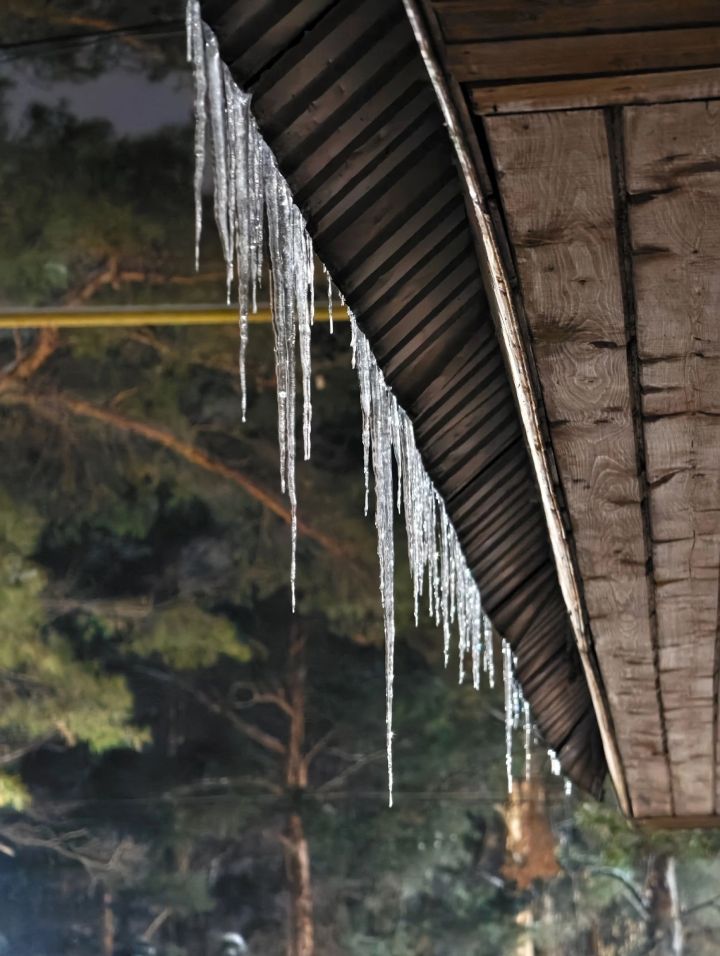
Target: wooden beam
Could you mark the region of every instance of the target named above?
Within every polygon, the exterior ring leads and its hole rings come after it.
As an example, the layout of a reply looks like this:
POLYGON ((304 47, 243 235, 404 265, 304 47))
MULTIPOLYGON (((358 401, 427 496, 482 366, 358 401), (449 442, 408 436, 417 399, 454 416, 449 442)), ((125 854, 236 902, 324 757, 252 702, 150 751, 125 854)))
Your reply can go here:
POLYGON ((720 22, 720 8, 716 0, 592 0, 560 3, 556 0, 535 0, 531 3, 520 0, 434 0, 433 5, 436 9, 445 40, 449 43, 466 41, 611 31, 623 31, 673 27, 696 24, 703 25, 720 22))
POLYGON ((498 85, 472 85, 467 89, 474 112, 482 115, 537 111, 594 108, 607 105, 622 105, 720 98, 720 68, 614 75, 498 85))
POLYGON ((713 814, 707 815, 674 816, 666 817, 656 817, 638 818, 633 821, 639 827, 647 831, 680 830, 713 829, 720 828, 720 816, 713 814))
POLYGON ((665 708, 677 815, 713 814, 720 801, 720 787, 717 781, 718 568, 720 564, 720 399, 717 376, 720 354, 720 103, 682 103, 631 109, 624 111, 628 199, 637 305, 637 328, 656 582, 661 689, 665 708))
POLYGON ((544 438, 539 401, 534 389, 534 379, 524 334, 514 302, 493 222, 481 186, 481 177, 486 178, 477 150, 471 151, 473 135, 470 119, 460 97, 451 95, 451 88, 433 44, 426 11, 417 0, 402 0, 440 105, 456 155, 466 195, 470 217, 476 233, 480 265, 489 303, 512 382, 528 448, 537 479, 560 584, 595 710, 611 777, 622 809, 628 815, 632 810, 613 724, 603 686, 597 670, 586 625, 575 563, 554 484, 551 455, 544 438))
POLYGON ((592 635, 610 704, 634 814, 672 814, 669 773, 656 691, 657 678, 651 621, 652 583, 646 572, 647 557, 633 416, 634 406, 628 363, 623 289, 619 270, 613 187, 604 114, 596 111, 491 117, 484 120, 502 189, 505 210, 559 472, 572 523, 592 635))
POLYGON ((502 41, 450 44, 447 48, 447 65, 459 81, 477 81, 497 84, 501 80, 527 80, 531 78, 581 76, 664 70, 680 70, 698 67, 720 66, 720 26, 561 37, 549 37, 502 41))

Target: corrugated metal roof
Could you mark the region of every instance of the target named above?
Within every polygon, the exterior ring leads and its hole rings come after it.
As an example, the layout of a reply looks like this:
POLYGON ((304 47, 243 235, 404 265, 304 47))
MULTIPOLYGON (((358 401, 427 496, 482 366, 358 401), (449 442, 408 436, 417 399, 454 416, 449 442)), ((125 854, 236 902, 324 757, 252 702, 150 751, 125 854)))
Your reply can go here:
POLYGON ((451 145, 400 0, 255 0, 205 0, 202 15, 218 36, 221 52, 239 84, 252 93, 254 114, 305 216, 317 250, 365 331, 386 377, 415 426, 417 442, 429 472, 445 500, 495 627, 510 641, 518 658, 518 674, 546 743, 556 751, 568 776, 584 789, 598 794, 606 768, 598 727, 562 599, 534 477, 484 291, 451 145))

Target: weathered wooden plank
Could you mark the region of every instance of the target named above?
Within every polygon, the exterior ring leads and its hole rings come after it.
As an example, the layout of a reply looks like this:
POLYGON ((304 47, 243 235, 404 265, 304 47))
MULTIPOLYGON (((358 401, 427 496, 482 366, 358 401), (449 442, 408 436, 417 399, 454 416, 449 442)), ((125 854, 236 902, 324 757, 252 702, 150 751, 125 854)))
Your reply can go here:
POLYGON ((715 792, 717 775, 716 678, 718 630, 718 569, 720 557, 720 398, 717 374, 720 352, 720 107, 715 103, 690 103, 629 109, 625 115, 626 160, 637 306, 637 325, 655 574, 661 690, 665 709, 677 814, 713 814, 720 794, 715 792))
POLYGON ((635 814, 671 813, 669 777, 657 699, 644 533, 630 385, 625 347, 626 331, 617 249, 614 201, 604 117, 600 112, 561 112, 486 118, 485 123, 499 178, 543 395, 549 416, 552 441, 574 533, 579 568, 584 581, 591 628, 607 692, 635 814))
POLYGON ((610 105, 626 105, 720 98, 720 68, 698 68, 690 70, 611 75, 495 85, 471 85, 468 90, 470 101, 475 112, 481 115, 489 114, 591 108, 610 105))
POLYGON ((531 3, 514 0, 433 0, 443 34, 447 42, 590 32, 633 30, 720 22, 720 11, 716 0, 690 0, 680 3, 676 0, 593 0, 582 2, 559 2, 555 0, 535 0, 531 3))
POLYGON ((549 381, 545 387, 547 416, 551 424, 561 426, 567 421, 566 414, 571 410, 573 423, 606 424, 618 419, 628 421, 626 404, 627 388, 627 360, 625 348, 614 344, 571 340, 559 343, 535 339, 534 346, 536 361, 547 370, 549 381))
POLYGON ((591 35, 451 44, 447 46, 446 58, 448 67, 459 81, 477 81, 492 82, 547 77, 584 76, 600 73, 624 73, 633 71, 682 70, 695 67, 720 66, 720 26, 705 27, 591 35))
POLYGON ((646 416, 681 414, 693 400, 694 395, 703 394, 703 413, 715 415, 720 413, 720 357, 706 354, 702 360, 695 356, 689 362, 685 356, 678 356, 646 362, 643 368, 642 390, 643 394, 643 411, 646 416))
POLYGON ((617 273, 617 253, 614 242, 615 223, 610 191, 609 170, 603 171, 608 158, 602 116, 595 112, 588 120, 562 115, 487 118, 485 122, 503 197, 509 212, 524 201, 522 228, 513 229, 512 238, 519 270, 524 274, 534 273, 542 296, 532 320, 533 343, 544 347, 571 342, 599 343, 599 349, 625 346, 625 332, 619 282, 607 282, 608 273, 617 273), (511 152, 507 139, 516 135, 517 145, 511 152), (559 188, 566 169, 571 173, 564 188, 559 188), (539 192, 528 202, 531 187, 539 192), (576 136, 564 132, 567 126, 576 131, 576 136), (548 141, 558 135, 557 147, 548 141), (592 188, 600 177, 602 188, 592 188))
POLYGON ((711 814, 703 816, 681 816, 640 818, 635 821, 639 826, 648 831, 674 830, 713 829, 720 828, 720 815, 711 814))

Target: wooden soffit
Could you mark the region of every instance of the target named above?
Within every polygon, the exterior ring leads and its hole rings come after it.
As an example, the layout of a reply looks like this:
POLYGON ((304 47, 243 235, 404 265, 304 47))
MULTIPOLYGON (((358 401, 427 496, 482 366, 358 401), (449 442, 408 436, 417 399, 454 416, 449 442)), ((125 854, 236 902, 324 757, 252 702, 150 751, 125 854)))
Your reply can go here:
POLYGON ((720 532, 720 4, 706 0, 588 0, 579 3, 435 0, 426 9, 451 85, 475 117, 476 146, 485 163, 483 183, 524 327, 557 474, 558 492, 566 506, 588 625, 609 708, 634 817, 686 826, 716 822, 720 804, 718 693, 720 646, 718 636, 720 532))

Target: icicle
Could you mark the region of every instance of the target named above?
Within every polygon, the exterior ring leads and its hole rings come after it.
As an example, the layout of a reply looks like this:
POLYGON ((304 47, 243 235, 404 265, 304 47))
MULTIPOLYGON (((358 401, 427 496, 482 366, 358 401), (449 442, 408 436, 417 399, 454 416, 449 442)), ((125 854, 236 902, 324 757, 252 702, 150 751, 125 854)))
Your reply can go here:
POLYGON ((246 120, 248 159, 248 212, 250 223, 249 269, 252 292, 252 310, 257 313, 257 291, 261 286, 262 282, 264 223, 264 191, 262 179, 264 164, 263 153, 267 148, 258 130, 250 109, 250 97, 246 96, 244 110, 246 120))
POLYGON ((370 369, 370 391, 373 410, 371 418, 372 456, 376 500, 375 517, 378 536, 378 554, 380 566, 380 581, 385 630, 386 674, 386 710, 389 805, 393 803, 393 773, 392 750, 393 732, 394 654, 395 633, 394 614, 394 567, 393 502, 392 447, 390 433, 391 406, 394 401, 376 365, 370 361, 370 352, 367 340, 361 339, 362 352, 361 365, 370 369))
MULTIPOLYGON (((296 367, 298 351, 303 398, 302 425, 304 458, 310 456, 312 415, 310 338, 314 315, 314 258, 312 244, 302 216, 252 115, 249 95, 239 89, 221 59, 216 38, 202 22, 198 0, 189 0, 187 11, 188 58, 192 62, 195 87, 195 256, 197 264, 202 223, 202 188, 207 139, 210 143, 214 184, 214 209, 226 267, 228 297, 236 279, 240 334, 239 367, 243 421, 247 407, 246 356, 250 310, 257 311, 257 292, 263 276, 264 223, 267 219, 270 268, 270 295, 276 364, 280 483, 289 500, 291 519, 291 586, 293 610, 295 606, 297 521, 296 468, 296 367)), ((494 687, 493 632, 484 614, 480 594, 443 501, 427 473, 415 442, 413 425, 389 389, 368 342, 351 314, 351 346, 360 388, 366 515, 369 507, 370 461, 373 470, 380 579, 386 646, 386 709, 389 798, 392 806, 393 768, 392 764, 395 624, 394 619, 394 506, 404 513, 416 623, 426 585, 429 613, 442 628, 444 661, 449 664, 453 627, 457 634, 460 681, 463 677, 468 654, 471 660, 473 686, 479 687, 483 670, 494 687), (393 460, 399 483, 394 493, 393 460)), ((503 641, 508 785, 512 790, 512 734, 523 714, 529 719, 514 671, 511 648, 503 641)), ((326 268, 328 315, 333 333, 333 283, 326 268)), ((346 306, 341 290, 335 289, 341 306, 346 306)))
POLYGON ((311 365, 311 327, 313 323, 314 303, 314 260, 311 242, 305 230, 301 215, 297 208, 293 207, 295 222, 294 240, 295 244, 295 256, 292 268, 295 280, 295 305, 298 326, 303 394, 303 437, 304 459, 309 461, 311 452, 312 398, 311 393, 312 370, 311 365))
POLYGON ((513 729, 513 687, 512 652, 509 644, 503 640, 503 669, 505 716, 505 734, 506 752, 505 756, 508 792, 512 794, 513 788, 512 757, 513 729))
POLYGON ((444 665, 447 669, 449 661, 451 637, 450 591, 451 587, 451 565, 452 559, 449 544, 450 529, 447 514, 443 511, 441 518, 441 585, 444 665))
POLYGON ((532 727, 529 703, 523 700, 524 741, 525 757, 525 779, 530 780, 532 772, 532 727))
POLYGON ((330 273, 324 265, 323 269, 327 282, 327 303, 330 334, 334 334, 333 317, 332 281, 330 273))
MULTIPOLYGON (((226 86, 228 90, 229 114, 232 118, 231 128, 234 132, 237 154, 233 169, 235 174, 232 192, 234 215, 234 227, 233 234, 236 245, 236 263, 240 336, 239 365, 241 392, 241 409, 242 421, 246 421, 247 403, 246 358, 250 301, 251 294, 255 308, 256 260, 254 245, 257 240, 257 229, 258 205, 263 203, 263 198, 257 194, 261 185, 251 169, 255 162, 251 145, 253 124, 250 108, 250 97, 239 91, 226 70, 226 86)), ((259 211, 260 222, 262 225, 262 207, 259 211)))
POLYGON ((198 3, 192 2, 187 5, 186 18, 187 44, 187 60, 193 65, 195 126, 194 143, 194 181, 195 245, 194 249, 195 270, 199 271, 200 243, 202 228, 202 188, 205 164, 206 128, 205 103, 207 92, 207 83, 205 65, 203 27, 198 3))
POLYGON ((275 340, 281 487, 288 494, 291 513, 291 590, 293 611, 295 607, 297 520, 297 503, 295 481, 296 446, 295 441, 296 374, 295 359, 298 318, 297 314, 298 248, 299 214, 295 208, 287 185, 277 169, 269 150, 265 158, 265 199, 267 212, 271 271, 272 318, 275 340))
POLYGON ((363 341, 362 354, 359 354, 359 332, 354 316, 350 318, 351 324, 353 351, 353 363, 358 373, 362 419, 362 436, 364 480, 365 495, 364 500, 364 513, 367 517, 369 506, 369 467, 371 440, 370 424, 371 420, 371 405, 370 366, 366 358, 369 352, 365 347, 363 341))
POLYGON ((214 211, 226 267, 227 298, 229 303, 234 268, 231 233, 231 221, 229 205, 226 124, 226 110, 223 71, 225 67, 221 60, 216 38, 210 29, 204 26, 204 31, 210 122, 212 132, 214 189, 214 211))
POLYGON ((493 650, 493 635, 492 626, 488 618, 484 618, 484 644, 483 665, 484 669, 488 676, 490 688, 494 690, 495 684, 495 670, 493 650))
POLYGON ((213 163, 215 216, 226 266, 228 297, 236 274, 240 333, 239 365, 242 417, 245 421, 247 404, 246 357, 250 305, 257 310, 257 290, 262 278, 263 221, 267 210, 271 273, 271 293, 278 388, 278 423, 281 487, 289 496, 291 516, 291 589, 294 609, 297 526, 297 505, 295 483, 295 456, 296 350, 299 338, 303 394, 303 437, 305 458, 310 455, 311 403, 310 332, 313 318, 314 266, 312 246, 303 220, 266 144, 260 135, 250 109, 250 96, 240 91, 220 57, 216 37, 202 24, 198 2, 190 0, 187 10, 188 52, 194 66, 196 121, 196 165, 195 188, 197 241, 201 226, 201 192, 206 129, 205 110, 209 113, 213 163))
POLYGON ((517 661, 513 654, 511 661, 513 678, 512 683, 512 706, 513 716, 512 721, 514 731, 519 728, 522 716, 523 704, 522 690, 515 676, 517 664, 517 661))

